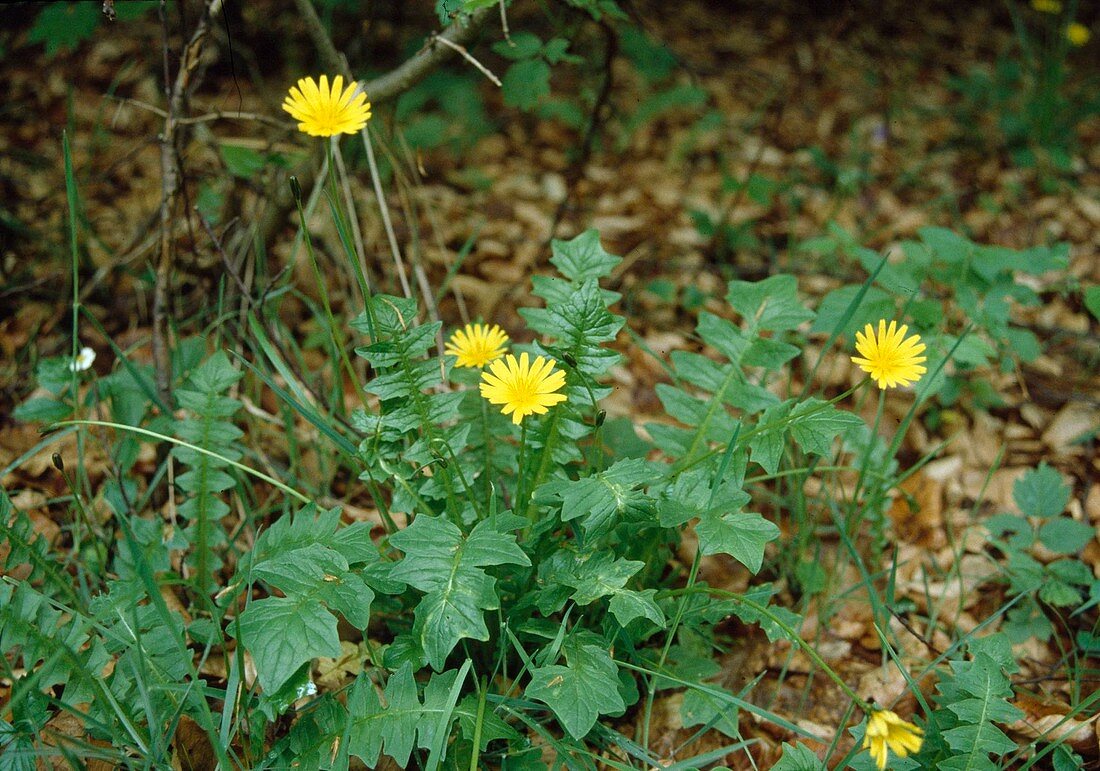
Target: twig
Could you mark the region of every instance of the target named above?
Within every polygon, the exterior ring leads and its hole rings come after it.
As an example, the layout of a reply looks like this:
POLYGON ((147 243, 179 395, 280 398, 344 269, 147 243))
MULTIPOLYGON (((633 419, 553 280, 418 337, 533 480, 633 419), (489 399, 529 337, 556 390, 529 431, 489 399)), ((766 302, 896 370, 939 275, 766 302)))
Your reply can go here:
MULTIPOLYGON (((458 18, 434 38, 440 41, 446 41, 443 46, 427 45, 396 68, 362 85, 362 89, 373 103, 378 104, 396 97, 421 81, 435 69, 456 53, 447 43, 463 47, 471 44, 494 10, 493 5, 473 11, 464 18, 458 18)), ((350 80, 354 78, 330 39, 319 16, 310 0, 295 0, 295 5, 310 37, 318 49, 323 65, 329 72, 342 74, 350 80)))
POLYGON ((176 141, 176 130, 179 125, 179 116, 184 112, 192 78, 199 66, 211 16, 218 12, 224 0, 206 0, 204 10, 182 53, 178 70, 174 81, 170 76, 166 1, 161 0, 160 11, 163 33, 163 73, 167 106, 164 118, 164 126, 160 137, 161 149, 162 195, 160 210, 160 250, 155 272, 152 347, 157 390, 164 404, 171 404, 171 363, 167 325, 169 310, 168 286, 170 282, 174 259, 174 226, 173 217, 176 199, 180 191, 180 171, 176 141))
POLYGON ((444 37, 433 34, 429 39, 429 45, 439 42, 450 48, 458 53, 476 68, 497 87, 502 87, 502 83, 497 76, 470 54, 466 48, 451 41, 444 37))
MULTIPOLYGON (((220 120, 237 120, 258 122, 291 131, 294 127, 293 123, 277 119, 265 114, 239 111, 213 111, 186 118, 180 118, 175 121, 176 125, 190 125, 220 120)), ((108 98, 116 100, 120 106, 133 106, 151 113, 167 120, 168 112, 154 105, 132 98, 108 95, 108 98)))
POLYGON ((591 113, 582 142, 580 154, 570 169, 566 194, 558 206, 547 237, 547 245, 553 238, 558 226, 563 218, 569 203, 569 189, 580 179, 591 156, 594 140, 602 121, 602 115, 610 97, 613 84, 613 62, 619 48, 618 35, 614 28, 604 20, 599 23, 605 35, 605 47, 603 67, 604 78, 591 113))
POLYGON ((510 38, 509 27, 507 19, 505 4, 505 0, 499 0, 499 6, 502 30, 503 37, 510 47, 515 47, 514 41, 510 38))

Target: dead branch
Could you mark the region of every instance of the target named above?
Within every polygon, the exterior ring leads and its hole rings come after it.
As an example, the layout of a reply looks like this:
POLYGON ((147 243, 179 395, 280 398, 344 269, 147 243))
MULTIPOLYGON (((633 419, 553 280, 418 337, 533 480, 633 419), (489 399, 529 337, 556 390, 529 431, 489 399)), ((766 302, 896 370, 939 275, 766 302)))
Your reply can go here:
MULTIPOLYGON (((363 84, 362 89, 373 104, 385 102, 408 90, 449 59, 457 55, 471 43, 495 11, 494 5, 474 11, 464 18, 458 18, 437 35, 432 35, 418 52, 393 70, 363 84)), ((343 74, 349 81, 354 79, 347 64, 330 39, 311 0, 295 0, 295 5, 306 26, 307 32, 318 50, 324 67, 329 72, 343 74)))
POLYGON ((174 260, 174 215, 177 197, 180 191, 180 172, 176 132, 186 108, 188 95, 195 85, 192 81, 201 61, 201 56, 208 34, 211 17, 220 10, 223 0, 205 0, 205 6, 193 33, 183 50, 174 80, 170 77, 167 16, 165 0, 161 0, 160 13, 164 33, 163 46, 163 70, 167 107, 160 139, 161 151, 162 195, 160 210, 160 250, 155 273, 152 346, 157 390, 164 404, 171 404, 171 364, 167 325, 169 314, 169 286, 174 260))

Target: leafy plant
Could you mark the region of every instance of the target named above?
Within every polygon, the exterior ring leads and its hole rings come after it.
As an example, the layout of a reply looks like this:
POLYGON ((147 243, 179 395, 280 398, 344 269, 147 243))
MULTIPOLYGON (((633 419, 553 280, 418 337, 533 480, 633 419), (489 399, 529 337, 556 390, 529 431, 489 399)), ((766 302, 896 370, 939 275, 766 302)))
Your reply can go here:
POLYGON ((1096 597, 1100 587, 1090 568, 1075 556, 1096 536, 1094 528, 1063 513, 1071 493, 1057 472, 1045 463, 1023 475, 1015 484, 1013 492, 1015 502, 1022 514, 998 514, 987 520, 985 526, 1006 555, 1005 574, 1010 594, 1018 600, 1008 613, 1003 631, 1012 642, 1019 643, 1031 637, 1047 641, 1055 630, 1043 607, 1054 609, 1082 608, 1087 593, 1096 597), (1034 557, 1033 550, 1040 545, 1045 551, 1059 557, 1044 564, 1034 557))

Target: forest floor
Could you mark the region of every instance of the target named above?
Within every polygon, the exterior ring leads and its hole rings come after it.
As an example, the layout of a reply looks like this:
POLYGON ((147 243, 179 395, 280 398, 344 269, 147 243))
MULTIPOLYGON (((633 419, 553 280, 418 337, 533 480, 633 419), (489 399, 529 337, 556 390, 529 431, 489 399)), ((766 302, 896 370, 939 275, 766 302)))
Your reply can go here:
MULTIPOLYGON (((897 259, 901 243, 931 224, 956 230, 976 242, 1019 249, 1060 242, 1069 244, 1069 269, 1033 279, 1043 304, 1012 309, 1013 320, 1039 337, 1043 354, 1010 370, 983 372, 1000 399, 979 404, 972 393, 915 421, 898 455, 904 468, 939 446, 935 459, 909 478, 891 510, 897 597, 922 607, 933 594, 953 613, 938 626, 914 631, 901 655, 926 662, 946 646, 951 629, 974 629, 1002 600, 1000 555, 979 534, 982 519, 1015 510, 1012 485, 1026 471, 1046 461, 1072 485, 1069 515, 1099 525, 1100 327, 1080 302, 1079 287, 1100 282, 1100 118, 1081 122, 1068 170, 1021 165, 997 140, 997 110, 973 103, 951 83, 1013 50, 1013 26, 1000 3, 845 4, 842 11, 810 11, 800 3, 686 3, 637 6, 651 49, 634 38, 618 39, 609 69, 599 66, 608 42, 589 24, 574 44, 591 62, 554 68, 552 96, 607 91, 587 153, 584 123, 535 117, 506 107, 490 83, 474 81, 483 102, 440 147, 413 148, 396 138, 393 111, 376 108, 388 156, 401 169, 390 199, 399 239, 432 287, 450 282, 437 311, 448 326, 479 318, 519 331, 517 308, 532 304, 530 277, 548 271, 549 241, 596 227, 606 250, 625 258, 612 278, 629 326, 649 351, 622 338, 624 354, 606 410, 640 423, 661 411, 653 387, 668 378, 660 360, 675 350, 697 350, 693 311, 717 302, 726 280, 793 272, 810 298, 864 278, 855 262, 805 246, 839 226, 861 245, 897 259), (449 281, 448 272, 469 240, 473 245, 449 281), (930 585, 928 565, 947 579, 930 585)), ((160 164, 157 134, 164 120, 146 106, 163 103, 159 27, 153 14, 142 20, 101 25, 93 40, 51 56, 9 31, 3 61, 9 94, 0 110, 0 469, 40 441, 39 429, 8 417, 33 391, 35 362, 70 349, 71 287, 61 128, 69 130, 80 199, 82 302, 117 344, 139 360, 151 361, 151 269, 159 244, 160 164)), ((315 291, 294 237, 296 222, 286 191, 287 169, 310 181, 319 160, 278 109, 287 84, 317 68, 294 20, 247 4, 228 20, 236 65, 227 66, 225 35, 189 110, 193 116, 242 110, 271 120, 216 119, 193 124, 182 152, 187 208, 210 206, 234 271, 257 296, 289 265, 306 297, 315 291), (244 175, 225 147, 249 150, 270 161, 244 175), (286 39, 285 59, 277 59, 271 41, 286 39)), ((722 659, 724 685, 735 692, 759 672, 771 673, 753 695, 829 741, 843 716, 830 683, 802 658, 749 634, 722 659)), ((886 668, 868 607, 856 594, 830 601, 828 628, 817 628, 818 608, 806 606, 803 633, 856 689, 888 702, 909 685, 886 668)), ((223 260, 193 214, 177 234, 178 263, 172 298, 180 334, 211 330, 212 297, 239 304, 223 260)), ((1072 688, 1059 640, 1079 627, 1079 619, 1066 622, 1049 642, 1029 641, 1017 679, 1029 693, 1017 738, 1063 714, 1072 688)), ((46 450, 18 465, 0 482, 58 549, 65 548, 57 499, 65 491, 46 450)), ((368 176, 349 155, 373 277, 393 291, 398 287, 368 176)), ((687 736, 674 695, 658 701, 655 751, 670 750, 687 736)), ((743 590, 750 576, 730 561, 708 557, 702 572, 711 585, 743 590)), ((819 386, 837 393, 860 379, 845 355, 818 373, 819 386)), ((1098 728, 1085 716, 1069 722, 1073 749, 1096 762, 1098 728)), ((767 768, 787 735, 764 723, 741 730, 764 741, 758 761, 767 768)), ((84 324, 82 344, 97 350, 96 371, 110 373, 114 356, 100 333, 84 324)), ((316 331, 303 302, 283 303, 282 318, 305 337, 316 331)), ((310 223, 328 260, 338 251, 326 212, 310 223)), ((1078 72, 1096 71, 1100 50, 1095 43, 1073 54, 1078 72)), ((885 414, 898 422, 911 404, 911 393, 891 392, 885 414)), ((351 278, 332 268, 338 313, 351 296, 351 278)), ((1100 542, 1092 541, 1081 557, 1100 577, 1100 542)), ((425 107, 458 124, 460 116, 430 94, 425 107)), ((392 49, 396 26, 380 22, 374 38, 392 49)), ((346 504, 367 507, 365 495, 348 485, 346 504)), ((492 69, 503 63, 483 48, 473 51, 492 69)), ((516 28, 542 22, 533 14, 512 19, 516 28)))

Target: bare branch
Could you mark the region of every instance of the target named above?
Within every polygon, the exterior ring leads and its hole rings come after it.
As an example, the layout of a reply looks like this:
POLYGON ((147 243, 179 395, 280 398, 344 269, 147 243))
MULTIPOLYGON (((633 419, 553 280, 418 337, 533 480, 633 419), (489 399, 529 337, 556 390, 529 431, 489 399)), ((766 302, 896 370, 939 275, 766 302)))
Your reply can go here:
MULTIPOLYGON (((430 36, 421 50, 393 70, 361 85, 371 102, 375 104, 387 101, 399 95, 418 83, 444 62, 459 53, 474 40, 481 29, 493 14, 495 7, 489 6, 474 11, 464 18, 460 17, 437 35, 430 36)), ((318 50, 324 66, 329 72, 343 74, 349 81, 354 79, 346 62, 331 41, 311 0, 295 0, 295 4, 304 22, 308 33, 318 50)))
POLYGON ((167 104, 160 140, 161 153, 162 196, 160 210, 160 252, 155 272, 152 345, 157 391, 163 403, 171 406, 171 367, 167 324, 169 313, 169 284, 174 261, 174 232, 176 200, 180 189, 180 171, 178 158, 176 130, 186 108, 187 97, 194 85, 192 80, 201 63, 201 55, 209 29, 210 18, 220 10, 223 0, 206 0, 205 7, 193 33, 182 51, 179 66, 174 81, 170 75, 168 59, 168 32, 165 4, 162 0, 160 11, 164 32, 163 51, 163 72, 167 104))

